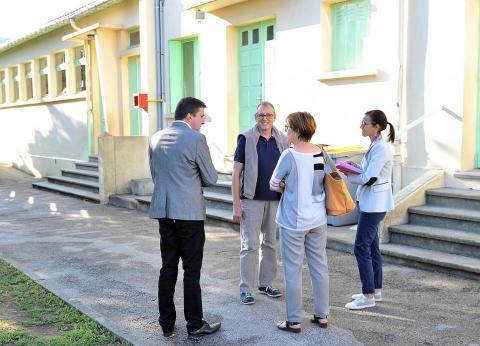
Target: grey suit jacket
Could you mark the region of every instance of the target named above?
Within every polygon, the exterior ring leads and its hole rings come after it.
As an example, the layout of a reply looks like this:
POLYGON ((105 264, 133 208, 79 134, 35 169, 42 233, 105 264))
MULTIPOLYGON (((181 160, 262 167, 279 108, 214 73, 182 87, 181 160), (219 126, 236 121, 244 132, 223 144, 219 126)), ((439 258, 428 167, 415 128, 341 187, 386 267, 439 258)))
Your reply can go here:
POLYGON ((183 220, 205 220, 205 204, 202 187, 215 184, 217 180, 217 174, 212 162, 205 136, 199 132, 193 130, 185 123, 181 121, 175 121, 170 127, 154 134, 150 140, 149 150, 150 166, 151 173, 154 184, 154 189, 149 212, 150 219, 167 218, 183 220))

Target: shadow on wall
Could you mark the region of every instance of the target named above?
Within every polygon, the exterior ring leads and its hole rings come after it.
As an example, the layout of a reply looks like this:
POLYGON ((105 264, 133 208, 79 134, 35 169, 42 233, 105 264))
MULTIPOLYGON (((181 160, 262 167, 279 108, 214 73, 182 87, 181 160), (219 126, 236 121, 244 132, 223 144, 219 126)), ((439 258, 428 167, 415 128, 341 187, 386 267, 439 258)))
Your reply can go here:
POLYGON ((85 109, 84 102, 69 102, 65 103, 53 104, 27 108, 17 108, 14 115, 15 119, 13 123, 12 130, 15 135, 12 141, 13 163, 18 168, 36 176, 41 176, 55 172, 69 164, 73 166, 74 160, 86 160, 88 156, 87 133, 87 114, 85 109))

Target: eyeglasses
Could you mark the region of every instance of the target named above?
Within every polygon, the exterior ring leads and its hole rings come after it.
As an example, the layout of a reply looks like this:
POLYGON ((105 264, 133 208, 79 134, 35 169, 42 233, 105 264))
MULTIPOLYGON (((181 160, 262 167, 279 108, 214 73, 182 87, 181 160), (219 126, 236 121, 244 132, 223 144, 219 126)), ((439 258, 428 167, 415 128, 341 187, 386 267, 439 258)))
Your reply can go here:
POLYGON ((363 121, 362 120, 361 127, 364 127, 368 125, 372 125, 374 123, 367 123, 363 121))
POLYGON ((288 132, 288 129, 291 127, 287 124, 285 124, 285 132, 288 132))
POLYGON ((263 118, 270 119, 274 117, 274 114, 268 113, 256 113, 255 116, 259 118, 261 117, 263 118))

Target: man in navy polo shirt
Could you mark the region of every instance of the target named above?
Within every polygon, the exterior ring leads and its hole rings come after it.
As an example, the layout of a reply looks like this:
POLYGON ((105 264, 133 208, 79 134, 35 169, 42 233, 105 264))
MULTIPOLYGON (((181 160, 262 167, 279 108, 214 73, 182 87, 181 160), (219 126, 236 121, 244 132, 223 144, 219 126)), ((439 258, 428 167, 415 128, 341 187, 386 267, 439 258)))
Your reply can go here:
POLYGON ((276 229, 275 218, 278 205, 281 196, 280 193, 271 191, 269 187, 269 182, 278 160, 282 151, 288 148, 287 136, 273 126, 276 116, 274 106, 269 102, 262 102, 257 108, 255 116, 256 125, 238 136, 236 149, 234 157, 234 165, 232 177, 233 215, 234 222, 240 222, 241 245, 240 258, 240 300, 242 304, 249 305, 255 302, 252 292, 258 275, 258 292, 276 298, 282 295, 280 291, 272 287, 272 283, 276 276, 277 267, 276 258, 276 229), (258 258, 260 248, 260 266, 258 258))

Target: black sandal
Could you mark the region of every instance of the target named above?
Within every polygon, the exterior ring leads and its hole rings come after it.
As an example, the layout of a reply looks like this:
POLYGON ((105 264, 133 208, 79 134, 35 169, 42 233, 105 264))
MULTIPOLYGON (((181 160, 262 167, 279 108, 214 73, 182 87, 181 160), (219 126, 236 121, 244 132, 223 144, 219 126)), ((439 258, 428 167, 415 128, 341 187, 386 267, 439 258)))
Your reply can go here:
POLYGON ((321 329, 322 328, 327 328, 328 326, 328 320, 328 316, 323 317, 319 317, 315 315, 312 316, 314 317, 310 319, 311 322, 319 325, 321 329), (324 319, 326 319, 327 321, 327 322, 321 322, 319 321, 324 319))
POLYGON ((299 333, 301 332, 301 328, 292 328, 292 326, 300 325, 300 322, 294 322, 284 321, 277 324, 277 328, 284 331, 295 333, 299 333), (284 324, 286 325, 283 325, 284 324))

